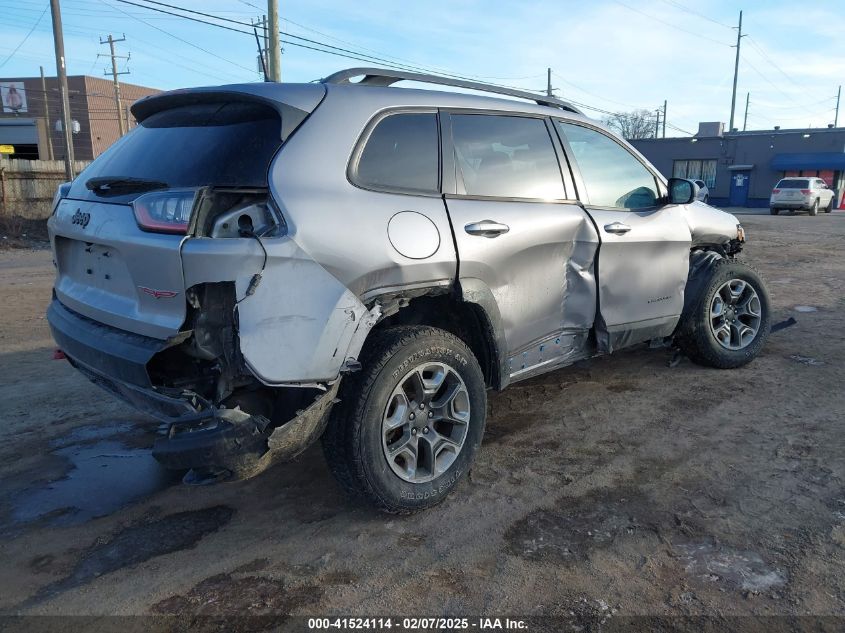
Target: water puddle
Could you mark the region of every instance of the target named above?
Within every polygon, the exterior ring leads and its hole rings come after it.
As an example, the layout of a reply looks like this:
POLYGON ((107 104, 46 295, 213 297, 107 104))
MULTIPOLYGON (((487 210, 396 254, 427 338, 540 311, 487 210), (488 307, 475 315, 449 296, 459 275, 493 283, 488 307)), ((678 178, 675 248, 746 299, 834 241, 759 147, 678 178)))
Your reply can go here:
POLYGON ((117 425, 80 427, 51 443, 55 449, 51 454, 67 460, 69 467, 64 476, 11 494, 11 522, 15 524, 42 522, 51 526, 64 526, 80 524, 95 518, 104 516, 178 482, 178 474, 164 469, 154 459, 149 448, 130 446, 117 438, 133 431, 134 425, 117 423, 117 425))

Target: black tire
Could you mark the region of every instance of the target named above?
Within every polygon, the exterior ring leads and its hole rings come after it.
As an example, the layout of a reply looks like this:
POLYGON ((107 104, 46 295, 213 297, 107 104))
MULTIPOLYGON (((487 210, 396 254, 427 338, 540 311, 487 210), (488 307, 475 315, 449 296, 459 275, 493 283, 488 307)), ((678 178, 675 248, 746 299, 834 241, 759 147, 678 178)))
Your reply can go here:
POLYGON ((367 499, 382 511, 397 514, 406 514, 428 508, 442 501, 468 471, 483 437, 486 419, 486 387, 482 371, 475 357, 464 342, 446 331, 426 326, 396 326, 372 333, 361 355, 362 370, 344 378, 339 395, 341 402, 335 406, 322 440, 323 449, 331 471, 348 493, 367 499), (462 446, 450 466, 432 480, 422 483, 408 482, 395 473, 385 454, 382 442, 382 424, 391 395, 406 375, 416 367, 427 362, 445 364, 460 376, 465 386, 469 404, 469 418, 462 446))
POLYGON ((769 296, 761 277, 753 268, 736 260, 724 259, 714 265, 707 280, 702 284, 702 290, 687 312, 683 315, 676 340, 682 351, 695 363, 713 368, 728 369, 740 367, 752 361, 760 352, 768 337, 771 323, 771 306, 769 296), (761 316, 757 332, 753 339, 741 349, 732 350, 725 347, 718 341, 710 325, 710 310, 717 292, 724 284, 735 279, 742 280, 751 286, 759 299, 761 316))
POLYGON ((770 208, 770 214, 775 216, 779 214, 779 209, 775 208, 770 208))
POLYGON ((703 201, 705 204, 709 204, 709 195, 705 195, 703 201))
POLYGON ((810 216, 817 216, 819 208, 819 201, 817 198, 808 212, 810 216))
POLYGON ((828 204, 825 208, 825 213, 831 213, 833 209, 833 205, 834 203, 833 198, 831 198, 828 204))

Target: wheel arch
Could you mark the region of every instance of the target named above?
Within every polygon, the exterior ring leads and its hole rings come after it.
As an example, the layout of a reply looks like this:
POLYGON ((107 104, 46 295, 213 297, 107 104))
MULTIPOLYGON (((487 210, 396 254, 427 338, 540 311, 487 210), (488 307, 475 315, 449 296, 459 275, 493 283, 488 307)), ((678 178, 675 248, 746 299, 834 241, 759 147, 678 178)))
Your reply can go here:
POLYGON ((442 286, 416 290, 409 296, 396 295, 379 297, 377 301, 383 305, 383 315, 371 332, 398 325, 425 325, 439 328, 451 333, 464 341, 476 357, 482 369, 487 387, 500 390, 506 386, 508 375, 503 365, 506 350, 503 327, 497 305, 490 289, 478 279, 459 282, 449 289, 442 286))
POLYGON ((712 270, 719 262, 725 259, 723 246, 718 245, 707 245, 694 249, 690 253, 688 278, 684 290, 684 301, 683 310, 679 325, 694 307, 697 298, 704 288, 712 270))

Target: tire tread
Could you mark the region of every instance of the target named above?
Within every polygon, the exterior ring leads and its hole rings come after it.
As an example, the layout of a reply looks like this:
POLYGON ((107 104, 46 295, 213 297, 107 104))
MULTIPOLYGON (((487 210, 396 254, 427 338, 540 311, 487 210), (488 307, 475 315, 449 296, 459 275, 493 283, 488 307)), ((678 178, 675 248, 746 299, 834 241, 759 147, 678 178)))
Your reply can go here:
MULTIPOLYGON (((459 348, 471 361, 477 363, 474 356, 466 344, 458 337, 444 330, 429 326, 393 326, 372 333, 359 358, 362 365, 362 370, 345 378, 340 388, 340 403, 336 406, 322 439, 323 450, 331 472, 349 495, 368 498, 380 510, 389 514, 405 515, 413 513, 425 508, 409 508, 395 505, 381 495, 369 482, 361 454, 352 449, 360 440, 365 418, 365 411, 370 394, 384 367, 399 349, 419 340, 433 341, 439 339, 459 348)), ((436 501, 441 502, 446 494, 436 501)))

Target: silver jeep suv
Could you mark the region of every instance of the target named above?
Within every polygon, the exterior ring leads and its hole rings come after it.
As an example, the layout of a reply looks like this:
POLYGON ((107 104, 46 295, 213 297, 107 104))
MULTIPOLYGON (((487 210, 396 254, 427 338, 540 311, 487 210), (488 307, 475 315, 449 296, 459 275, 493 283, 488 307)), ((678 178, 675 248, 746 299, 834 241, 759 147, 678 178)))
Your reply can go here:
POLYGON ((769 334, 770 306, 765 286, 753 270, 735 260, 745 236, 735 217, 696 201, 695 185, 684 179, 665 180, 635 149, 561 100, 486 85, 380 69, 351 69, 311 84, 250 84, 173 91, 147 98, 132 106, 139 125, 59 191, 49 225, 58 276, 48 317, 55 339, 72 365, 106 390, 168 423, 152 451, 164 466, 187 471, 185 481, 197 483, 252 476, 276 461, 290 460, 320 438, 331 469, 344 487, 392 513, 419 510, 441 501, 467 472, 484 435, 487 392, 592 357, 649 341, 674 342, 695 362, 719 368, 739 367, 756 357, 769 334), (391 87, 401 79, 503 94, 497 97, 391 87))

